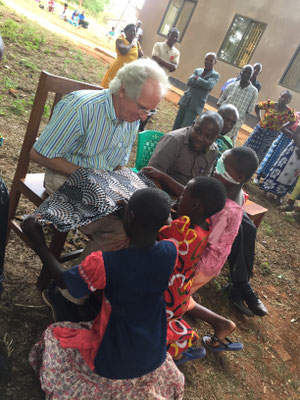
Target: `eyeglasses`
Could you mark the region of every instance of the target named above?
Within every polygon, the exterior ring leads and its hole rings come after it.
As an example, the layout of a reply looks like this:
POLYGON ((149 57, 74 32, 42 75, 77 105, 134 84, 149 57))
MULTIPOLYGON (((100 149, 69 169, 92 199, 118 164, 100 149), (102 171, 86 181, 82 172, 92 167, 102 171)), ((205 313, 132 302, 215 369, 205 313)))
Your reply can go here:
POLYGON ((135 103, 136 105, 137 110, 141 113, 143 114, 147 114, 147 115, 149 114, 151 110, 148 110, 146 109, 142 106, 137 103, 135 103))

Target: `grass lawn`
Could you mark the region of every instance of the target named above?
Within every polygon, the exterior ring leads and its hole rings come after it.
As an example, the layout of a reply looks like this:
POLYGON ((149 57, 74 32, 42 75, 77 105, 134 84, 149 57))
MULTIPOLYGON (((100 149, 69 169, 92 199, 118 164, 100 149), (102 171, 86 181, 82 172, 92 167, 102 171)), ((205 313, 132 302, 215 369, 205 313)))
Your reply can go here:
MULTIPOLYGON (((196 294, 195 299, 216 312, 234 321, 238 328, 230 338, 244 343, 245 348, 242 352, 208 355, 204 360, 187 364, 181 368, 186 378, 185 400, 223 400, 296 399, 299 395, 299 376, 296 369, 299 364, 299 304, 299 225, 289 221, 270 203, 259 189, 250 184, 246 187, 251 199, 270 209, 258 231, 256 251, 255 272, 252 283, 271 314, 263 319, 244 317, 230 305, 221 288, 227 281, 228 270, 226 266, 220 276, 196 294)), ((5 137, 4 144, 0 149, 0 173, 10 188, 14 174, 40 72, 44 69, 58 75, 98 84, 107 68, 98 58, 78 49, 71 43, 45 30, 14 13, 0 2, 0 30, 6 45, 5 57, 0 67, 0 133, 5 137)), ((4 400, 39 400, 44 398, 38 381, 28 364, 27 359, 30 348, 52 319, 49 309, 45 306, 35 285, 41 266, 35 254, 12 233, 8 244, 6 258, 6 280, 0 308, 0 340, 4 340, 10 351, 11 372, 5 384, 0 386, 0 398, 4 400)), ((167 133, 171 128, 178 108, 165 100, 160 103, 158 112, 147 127, 167 133)), ((210 328, 202 322, 190 320, 191 325, 196 329, 200 337, 210 332, 210 328)), ((71 235, 67 246, 75 247, 82 242, 81 236, 71 235)), ((20 208, 21 215, 33 210, 23 199, 20 208)), ((44 110, 44 124, 49 119, 49 105, 44 110)), ((130 158, 130 166, 135 162, 135 147, 130 158)), ((37 5, 34 1, 17 0, 20 4, 25 3, 37 5)), ((30 166, 32 172, 39 169, 35 166, 30 166)))

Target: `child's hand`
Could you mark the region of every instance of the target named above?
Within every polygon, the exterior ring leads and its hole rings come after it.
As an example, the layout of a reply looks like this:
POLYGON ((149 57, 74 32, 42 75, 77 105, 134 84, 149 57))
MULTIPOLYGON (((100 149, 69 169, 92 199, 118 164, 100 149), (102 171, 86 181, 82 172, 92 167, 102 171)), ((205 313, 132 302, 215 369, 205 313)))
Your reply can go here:
POLYGON ((142 172, 149 177, 156 180, 160 181, 162 174, 158 169, 151 167, 144 167, 143 169, 142 167, 142 172))
POLYGON ((128 200, 124 198, 119 200, 115 203, 119 206, 122 207, 126 208, 125 207, 127 206, 128 202, 128 200))
POLYGON ((295 177, 299 177, 300 175, 300 169, 295 172, 295 177))

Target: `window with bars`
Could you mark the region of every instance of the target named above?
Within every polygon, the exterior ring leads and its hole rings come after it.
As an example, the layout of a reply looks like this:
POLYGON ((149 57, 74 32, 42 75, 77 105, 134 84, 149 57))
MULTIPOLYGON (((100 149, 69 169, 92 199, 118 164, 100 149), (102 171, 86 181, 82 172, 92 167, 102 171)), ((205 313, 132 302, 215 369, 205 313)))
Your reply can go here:
POLYGON ((300 93, 300 46, 299 46, 295 53, 280 82, 281 85, 289 89, 296 91, 300 93))
POLYGON ((167 37, 170 28, 175 27, 179 30, 180 34, 179 43, 182 39, 189 23, 195 8, 198 0, 170 0, 167 8, 163 18, 160 25, 158 32, 159 35, 167 37))
POLYGON ((240 68, 249 63, 249 61, 266 27, 265 23, 258 22, 246 17, 239 15, 235 15, 235 16, 218 53, 218 58, 223 61, 240 68))

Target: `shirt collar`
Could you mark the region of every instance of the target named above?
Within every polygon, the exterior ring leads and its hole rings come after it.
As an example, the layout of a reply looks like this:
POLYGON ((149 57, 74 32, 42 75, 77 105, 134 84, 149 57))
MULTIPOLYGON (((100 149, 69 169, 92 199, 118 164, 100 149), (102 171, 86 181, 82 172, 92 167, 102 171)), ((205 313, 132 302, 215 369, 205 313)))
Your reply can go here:
POLYGON ((106 93, 107 111, 108 116, 114 125, 119 123, 119 121, 116 115, 113 103, 112 96, 112 95, 109 89, 106 89, 106 93))
POLYGON ((168 50, 172 50, 174 46, 172 48, 168 46, 170 45, 167 44, 167 40, 163 42, 165 46, 168 50))

